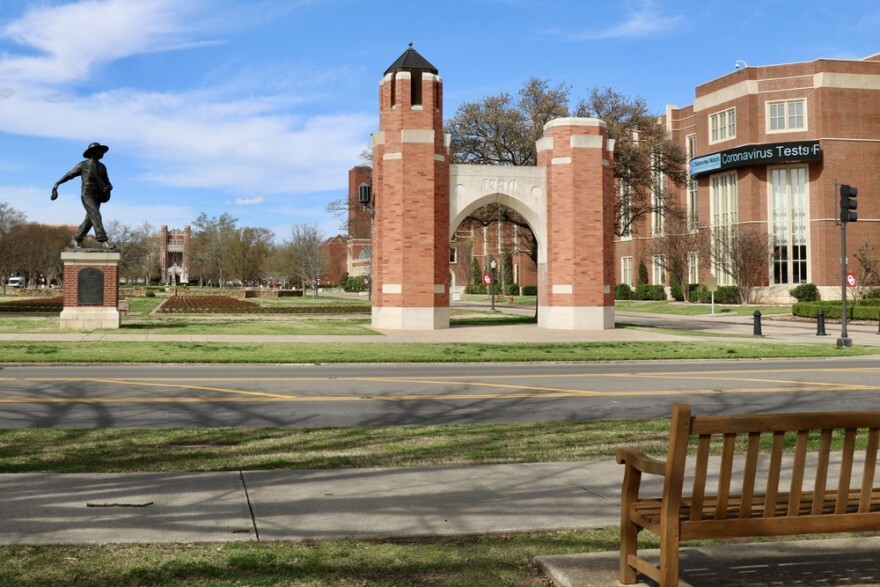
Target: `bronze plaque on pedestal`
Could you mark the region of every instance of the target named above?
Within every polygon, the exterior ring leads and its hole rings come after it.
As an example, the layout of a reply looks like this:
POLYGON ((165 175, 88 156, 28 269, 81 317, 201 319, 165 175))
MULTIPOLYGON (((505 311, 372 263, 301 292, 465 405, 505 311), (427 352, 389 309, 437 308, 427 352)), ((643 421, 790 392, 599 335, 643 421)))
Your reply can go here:
POLYGON ((77 304, 81 306, 103 306, 103 296, 104 276, 102 271, 94 268, 85 268, 78 272, 77 304))

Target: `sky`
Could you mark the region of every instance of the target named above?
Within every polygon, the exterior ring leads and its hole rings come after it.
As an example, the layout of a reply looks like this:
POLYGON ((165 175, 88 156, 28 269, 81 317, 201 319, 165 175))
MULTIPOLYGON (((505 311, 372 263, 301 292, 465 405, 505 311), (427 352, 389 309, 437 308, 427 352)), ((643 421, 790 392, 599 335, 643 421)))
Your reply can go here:
POLYGON ((665 1, 661 0, 199 0, 0 0, 0 201, 24 213, 31 222, 78 225, 84 214, 79 198, 79 179, 61 185, 59 200, 50 202, 51 185, 79 162, 86 147, 96 141, 111 147, 104 160, 114 187, 112 200, 101 208, 106 222, 183 228, 203 213, 210 218, 229 213, 243 226, 270 228, 281 243, 296 224, 317 225, 327 237, 339 232, 340 219, 325 210, 329 202, 346 197, 348 170, 357 164, 378 126, 378 85, 385 70, 410 44, 438 69, 444 82, 444 118, 452 118, 460 104, 503 92, 514 94, 531 77, 570 85, 573 104, 595 87, 609 87, 628 96, 644 98, 651 110, 661 115, 668 104, 691 105, 696 86, 732 72, 737 61, 756 66, 829 58, 858 59, 880 52, 880 1, 742 0, 665 1))

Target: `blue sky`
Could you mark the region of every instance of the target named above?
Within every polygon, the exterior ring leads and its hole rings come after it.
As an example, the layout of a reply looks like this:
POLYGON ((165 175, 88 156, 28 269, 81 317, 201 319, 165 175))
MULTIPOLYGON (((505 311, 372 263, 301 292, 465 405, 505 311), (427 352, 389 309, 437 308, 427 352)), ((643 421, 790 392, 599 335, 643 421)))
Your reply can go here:
POLYGON ((317 224, 328 236, 337 232, 339 220, 324 211, 327 203, 345 196, 348 169, 356 164, 378 125, 378 84, 384 71, 411 43, 438 68, 444 81, 445 118, 453 116, 459 104, 503 91, 514 92, 531 76, 571 85, 574 100, 598 86, 645 98, 652 110, 662 114, 667 104, 692 104, 695 86, 733 71, 736 60, 763 65, 827 58, 860 58, 880 52, 880 4, 876 0, 802 1, 513 0, 0 0, 0 200, 25 213, 32 222, 77 224, 83 217, 77 180, 64 185, 59 200, 50 203, 50 186, 80 160, 83 149, 94 140, 112 147, 104 160, 115 188, 112 201, 103 208, 105 221, 182 228, 203 212, 214 217, 228 211, 243 225, 271 228, 280 240, 288 237, 292 224, 317 224))

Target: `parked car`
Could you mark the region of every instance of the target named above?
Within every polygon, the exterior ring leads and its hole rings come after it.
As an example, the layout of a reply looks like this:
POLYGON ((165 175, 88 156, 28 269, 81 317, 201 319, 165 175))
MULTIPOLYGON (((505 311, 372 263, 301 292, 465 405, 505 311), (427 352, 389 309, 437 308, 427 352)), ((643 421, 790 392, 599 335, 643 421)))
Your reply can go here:
POLYGON ((10 277, 7 282, 7 287, 20 288, 25 287, 25 281, 23 277, 10 277))

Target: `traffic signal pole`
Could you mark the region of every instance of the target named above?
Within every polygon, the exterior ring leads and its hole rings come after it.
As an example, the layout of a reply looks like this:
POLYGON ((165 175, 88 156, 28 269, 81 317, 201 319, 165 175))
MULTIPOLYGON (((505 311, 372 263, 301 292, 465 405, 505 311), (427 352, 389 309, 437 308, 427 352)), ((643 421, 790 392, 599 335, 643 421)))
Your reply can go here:
POLYGON ((848 337, 847 328, 847 297, 846 286, 847 268, 846 221, 841 221, 841 303, 841 334, 837 341, 837 347, 852 347, 852 340, 848 337))
POLYGON ((840 186, 840 214, 841 236, 841 336, 837 340, 837 347, 852 347, 852 340, 848 337, 847 328, 847 301, 846 297, 847 277, 847 255, 846 232, 847 223, 858 221, 857 208, 857 199, 858 191, 856 187, 844 184, 840 186))

